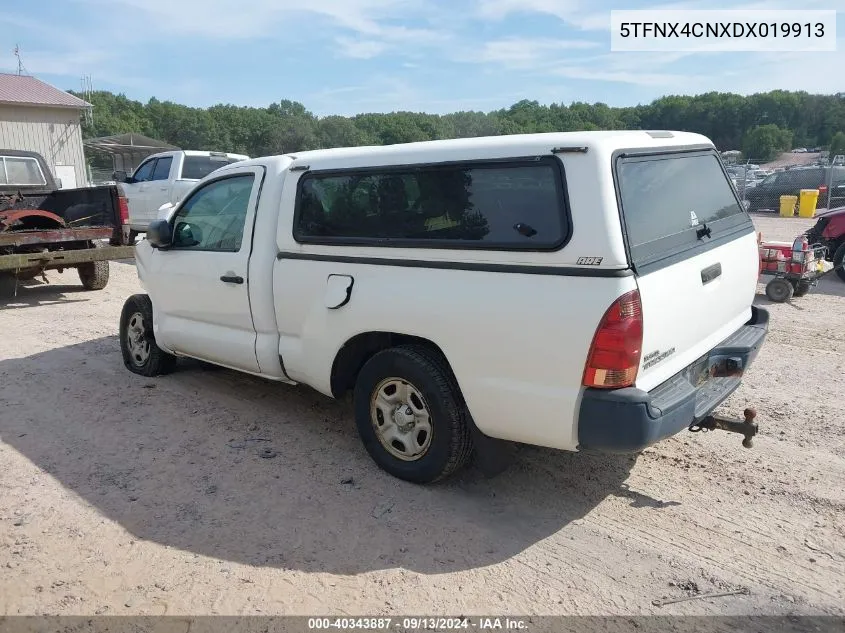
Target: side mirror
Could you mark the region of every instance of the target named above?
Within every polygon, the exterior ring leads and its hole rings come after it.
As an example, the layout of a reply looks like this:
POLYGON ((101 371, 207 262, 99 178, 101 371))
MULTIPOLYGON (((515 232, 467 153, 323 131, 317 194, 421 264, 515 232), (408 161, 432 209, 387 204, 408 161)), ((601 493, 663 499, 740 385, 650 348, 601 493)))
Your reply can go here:
POLYGON ((128 176, 126 172, 127 171, 120 170, 113 172, 112 177, 114 181, 119 182, 128 182, 128 176))
POLYGON ((165 220, 157 219, 148 226, 146 233, 146 238, 153 248, 165 249, 171 246, 173 241, 173 235, 169 223, 165 220))

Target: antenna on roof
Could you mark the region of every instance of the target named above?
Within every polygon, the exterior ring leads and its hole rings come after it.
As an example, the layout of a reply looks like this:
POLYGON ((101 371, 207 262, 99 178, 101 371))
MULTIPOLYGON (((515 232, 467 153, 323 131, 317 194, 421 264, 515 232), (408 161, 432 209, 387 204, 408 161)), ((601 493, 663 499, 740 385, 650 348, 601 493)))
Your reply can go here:
POLYGON ((28 75, 29 73, 26 69, 22 61, 19 44, 15 44, 14 54, 17 59, 18 65, 17 73, 19 76, 25 73, 28 75))
MULTIPOLYGON (((93 87, 92 81, 90 75, 86 75, 81 78, 82 91, 83 99, 89 103, 92 103, 93 87)), ((93 108, 87 108, 84 114, 86 124, 93 125, 93 108)))

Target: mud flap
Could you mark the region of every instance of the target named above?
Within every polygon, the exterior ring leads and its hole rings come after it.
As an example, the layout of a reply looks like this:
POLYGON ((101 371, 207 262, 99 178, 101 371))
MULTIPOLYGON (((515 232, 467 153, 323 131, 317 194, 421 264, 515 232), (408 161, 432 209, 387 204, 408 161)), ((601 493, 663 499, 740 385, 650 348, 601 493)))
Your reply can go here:
POLYGON ((487 436, 480 431, 470 416, 470 427, 474 451, 473 463, 482 473, 487 478, 495 477, 508 469, 514 460, 517 447, 516 443, 487 436))

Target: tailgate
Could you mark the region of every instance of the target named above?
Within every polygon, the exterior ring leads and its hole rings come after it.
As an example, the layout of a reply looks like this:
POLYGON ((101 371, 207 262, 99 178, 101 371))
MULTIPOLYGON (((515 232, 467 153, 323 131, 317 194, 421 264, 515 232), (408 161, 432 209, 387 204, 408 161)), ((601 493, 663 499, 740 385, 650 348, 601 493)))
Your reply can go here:
POLYGON ((749 320, 758 278, 759 256, 753 224, 741 205, 717 155, 712 151, 626 155, 617 159, 615 167, 622 215, 632 266, 636 272, 643 312, 643 337, 641 362, 636 387, 649 391, 693 363, 749 320))

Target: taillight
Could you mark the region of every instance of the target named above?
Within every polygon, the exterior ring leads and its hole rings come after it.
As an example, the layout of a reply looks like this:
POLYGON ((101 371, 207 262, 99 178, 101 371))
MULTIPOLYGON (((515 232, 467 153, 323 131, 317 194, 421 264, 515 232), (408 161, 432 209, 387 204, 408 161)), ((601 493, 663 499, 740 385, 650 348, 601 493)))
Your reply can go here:
POLYGON ((639 291, 634 289, 617 299, 605 313, 593 338, 584 373, 583 385, 587 387, 608 388, 627 387, 633 385, 637 375, 642 349, 643 327, 642 307, 639 291))
POLYGON ((820 194, 822 194, 826 193, 828 188, 827 187, 826 185, 820 185, 818 188, 820 194))
POLYGON ((121 224, 127 224, 129 220, 129 211, 127 198, 121 195, 118 198, 118 207, 120 220, 121 224))

